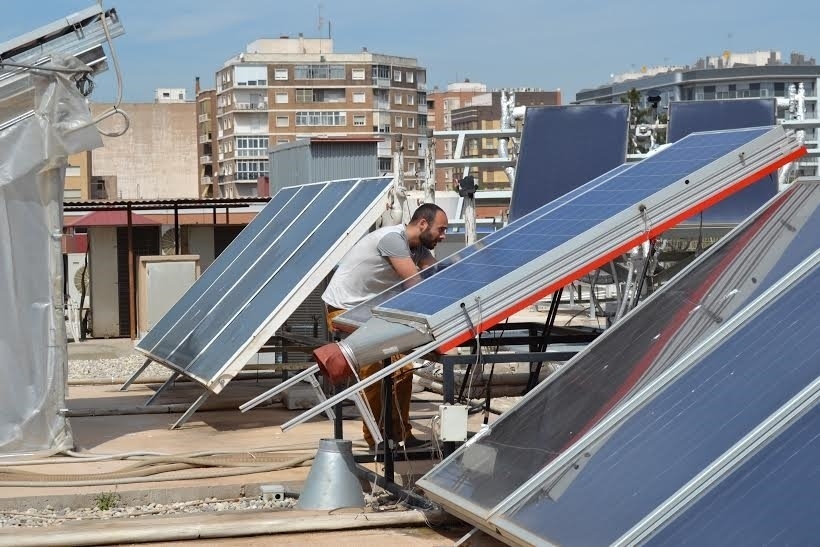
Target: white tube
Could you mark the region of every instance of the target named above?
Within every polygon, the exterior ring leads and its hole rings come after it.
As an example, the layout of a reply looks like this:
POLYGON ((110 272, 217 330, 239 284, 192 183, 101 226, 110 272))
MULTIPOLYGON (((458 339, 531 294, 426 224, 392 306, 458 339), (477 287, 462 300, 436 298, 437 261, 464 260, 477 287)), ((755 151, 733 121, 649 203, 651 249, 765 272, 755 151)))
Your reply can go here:
POLYGON ((72 529, 56 527, 21 529, 16 527, 13 534, 0 534, 0 547, 71 546, 110 544, 124 544, 260 536, 292 533, 317 532, 395 527, 400 526, 427 526, 432 522, 441 522, 449 518, 444 512, 411 510, 379 513, 343 513, 328 515, 311 512, 284 511, 275 513, 267 512, 245 512, 229 515, 224 513, 209 515, 196 514, 172 519, 164 518, 138 519, 117 519, 94 523, 85 527, 72 529))

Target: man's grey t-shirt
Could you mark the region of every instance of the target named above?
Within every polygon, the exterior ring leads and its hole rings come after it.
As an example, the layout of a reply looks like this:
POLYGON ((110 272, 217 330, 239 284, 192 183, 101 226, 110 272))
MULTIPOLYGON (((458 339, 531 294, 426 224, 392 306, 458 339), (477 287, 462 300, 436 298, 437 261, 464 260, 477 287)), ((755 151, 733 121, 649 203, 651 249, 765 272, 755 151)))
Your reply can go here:
POLYGON ((421 261, 432 256, 431 252, 423 246, 410 250, 404 226, 398 225, 378 229, 362 238, 341 261, 322 297, 327 304, 335 308, 349 309, 367 300, 400 282, 402 279, 393 268, 388 257, 411 258, 418 267, 421 261))

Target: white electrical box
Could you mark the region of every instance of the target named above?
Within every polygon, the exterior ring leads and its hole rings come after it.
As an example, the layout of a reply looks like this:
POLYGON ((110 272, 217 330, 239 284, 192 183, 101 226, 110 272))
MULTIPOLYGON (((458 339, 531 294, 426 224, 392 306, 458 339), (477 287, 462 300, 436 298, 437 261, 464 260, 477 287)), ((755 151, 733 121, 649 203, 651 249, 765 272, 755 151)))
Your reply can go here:
POLYGON ((466 405, 439 405, 440 427, 440 438, 442 442, 463 442, 467 440, 468 411, 466 405))

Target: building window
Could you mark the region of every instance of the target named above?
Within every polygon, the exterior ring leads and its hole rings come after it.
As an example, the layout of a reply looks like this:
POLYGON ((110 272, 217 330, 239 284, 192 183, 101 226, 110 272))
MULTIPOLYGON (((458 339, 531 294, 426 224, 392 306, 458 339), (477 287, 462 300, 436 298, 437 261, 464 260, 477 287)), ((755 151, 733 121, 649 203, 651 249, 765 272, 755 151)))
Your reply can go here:
POLYGON ((296 113, 296 126, 343 126, 347 125, 346 116, 346 112, 336 111, 300 111, 296 113))
MULTIPOLYGON (((416 147, 415 145, 415 141, 411 140, 408 140, 407 143, 407 150, 410 151, 414 151, 416 147)), ((409 123, 410 119, 408 119, 408 125, 409 127, 409 123)))
POLYGON ((365 126, 366 124, 366 116, 364 115, 354 115, 353 120, 353 125, 356 126, 365 126))
POLYGON ((415 103, 415 94, 409 94, 407 95, 406 104, 410 105, 414 105, 415 103))
POLYGON ((255 181, 261 176, 268 175, 268 160, 238 160, 236 163, 236 180, 245 181, 255 181))
POLYGON ((400 116, 395 116, 394 121, 394 126, 397 127, 403 127, 403 118, 400 116))
POLYGON ((396 82, 401 82, 402 80, 402 72, 399 70, 394 70, 393 73, 393 80, 396 82))
POLYGON ((403 104, 402 103, 402 94, 400 93, 394 93, 394 104, 399 105, 403 104))
POLYGON ((253 66, 243 65, 235 67, 235 81, 238 86, 267 86, 267 66, 253 66))
POLYGON ((289 139, 285 138, 277 138, 276 142, 277 146, 279 144, 284 144, 289 142, 289 139))
POLYGON ((407 71, 405 75, 406 77, 406 82, 408 83, 412 83, 415 81, 415 77, 414 72, 410 71, 407 71))
POLYGON ((427 115, 419 115, 418 118, 418 127, 423 128, 421 127, 426 127, 428 126, 427 121, 427 115))
POLYGON ((289 116, 276 116, 276 127, 288 127, 289 125, 289 116))
POLYGON ((314 102, 325 103, 340 103, 345 101, 345 92, 344 88, 330 89, 296 88, 296 103, 310 103, 314 102))
POLYGON ((372 65, 372 77, 375 79, 390 79, 390 67, 386 65, 372 65))
POLYGON ((353 70, 352 68, 351 76, 353 80, 364 80, 365 78, 365 70, 362 68, 354 68, 353 70))
POLYGON ((410 128, 414 128, 415 126, 415 118, 411 116, 408 116, 407 121, 407 127, 410 128))
POLYGON ((288 93, 286 92, 277 92, 275 95, 275 102, 279 104, 284 104, 288 103, 288 93))
POLYGON ((310 64, 312 65, 296 65, 294 69, 294 79, 299 80, 310 80, 319 79, 323 80, 332 79, 345 79, 345 69, 344 65, 310 64))
POLYGON ((264 157, 268 155, 268 151, 269 137, 236 137, 236 155, 239 157, 264 157))
POLYGON ((361 91, 362 92, 354 92, 353 95, 353 103, 365 103, 366 101, 366 96, 365 92, 361 91))
POLYGON ((378 161, 379 161, 379 171, 384 173, 385 172, 392 172, 392 158, 386 158, 380 157, 378 161))
POLYGON ((288 69, 286 68, 275 68, 274 71, 274 76, 275 80, 280 81, 284 81, 288 80, 288 69))

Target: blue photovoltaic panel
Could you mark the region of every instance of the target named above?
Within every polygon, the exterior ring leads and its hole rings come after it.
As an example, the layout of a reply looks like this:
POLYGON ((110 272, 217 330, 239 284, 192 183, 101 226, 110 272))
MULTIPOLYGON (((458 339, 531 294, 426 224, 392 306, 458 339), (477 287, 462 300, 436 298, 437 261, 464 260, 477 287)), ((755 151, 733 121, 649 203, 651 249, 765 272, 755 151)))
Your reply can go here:
MULTIPOLYGON (((286 301, 307 275, 316 267, 323 264, 324 257, 367 211, 371 209, 392 183, 392 178, 381 178, 330 182, 283 189, 277 195, 284 192, 289 199, 281 206, 278 197, 271 202, 278 208, 273 214, 263 210, 261 222, 250 224, 206 272, 216 271, 199 279, 185 296, 137 347, 152 358, 207 385, 224 369, 267 322, 277 306, 286 301), (238 243, 243 246, 237 251, 232 250, 238 243), (168 328, 158 329, 166 320, 168 328), (252 235, 242 237, 252 227, 252 235)), ((329 271, 333 264, 323 265, 329 271)))
POLYGON ((609 545, 629 530, 790 400, 820 375, 820 322, 816 322, 816 301, 806 296, 820 294, 820 266, 816 265, 799 279, 793 282, 770 302, 727 333, 705 355, 698 357, 688 369, 634 412, 612 427, 595 446, 589 446, 582 470, 558 491, 552 491, 562 470, 557 470, 493 523, 503 529, 509 523, 555 545, 609 545), (594 515, 595 526, 589 526, 590 515, 594 515))
POLYGON ((490 242, 472 252, 467 250, 465 258, 397 295, 378 308, 430 316, 463 299, 553 249, 661 190, 743 145, 768 132, 771 128, 756 128, 735 131, 694 134, 592 187, 584 186, 583 191, 546 205, 535 212, 532 220, 518 226, 514 233, 490 242))
POLYGON ((809 412, 772 440, 765 447, 736 469, 647 541, 648 545, 660 546, 699 545, 812 545, 820 538, 820 519, 817 514, 816 499, 820 489, 820 465, 817 458, 820 453, 820 406, 814 406, 809 412))
MULTIPOLYGON (((744 99, 670 102, 667 142, 676 142, 688 135, 695 132, 769 126, 776 124, 776 105, 774 97, 769 99, 744 99)), ((776 171, 702 212, 702 220, 705 225, 736 225, 745 219, 777 193, 778 187, 776 171)), ((681 222, 681 224, 700 224, 701 214, 681 222)))
MULTIPOLYGON (((491 244, 513 234, 521 227, 525 227, 529 221, 538 218, 540 211, 534 211, 494 232, 489 234, 473 245, 466 247, 425 269, 412 279, 410 283, 414 283, 420 279, 425 279, 443 270, 491 244)), ((391 288, 346 312, 336 319, 350 326, 359 326, 368 320, 372 315, 372 310, 390 299, 406 290, 405 284, 401 283, 391 288)), ((573 190, 554 201, 553 205, 564 203, 584 194, 588 190, 595 187, 604 181, 632 167, 637 164, 623 164, 582 186, 573 190)))
POLYGON ((212 263, 186 292, 139 342, 136 347, 141 350, 152 351, 167 336, 165 336, 197 302, 201 300, 205 291, 221 278, 231 277, 226 271, 237 267, 236 261, 239 256, 246 252, 247 247, 260 236, 261 232, 273 221, 278 222, 272 226, 281 226, 285 215, 279 215, 283 208, 289 205, 294 196, 301 191, 304 198, 311 192, 319 192, 320 185, 285 188, 278 192, 212 263))
POLYGON ((523 402, 507 412, 483 435, 428 473, 419 483, 426 489, 433 487, 445 493, 449 502, 457 504, 466 499, 480 511, 488 512, 578 440, 613 408, 651 378, 655 378, 815 252, 820 224, 820 183, 796 183, 776 198, 749 223, 731 233, 704 255, 683 274, 676 277, 643 303, 638 311, 625 317, 598 339, 554 378, 543 383, 523 402), (481 465, 482 454, 492 454, 491 462, 481 465))
POLYGON ((510 206, 509 219, 516 220, 625 162, 627 150, 629 104, 608 104, 604 105, 579 105, 528 107, 526 111, 510 206))

